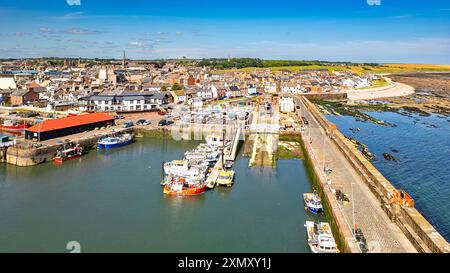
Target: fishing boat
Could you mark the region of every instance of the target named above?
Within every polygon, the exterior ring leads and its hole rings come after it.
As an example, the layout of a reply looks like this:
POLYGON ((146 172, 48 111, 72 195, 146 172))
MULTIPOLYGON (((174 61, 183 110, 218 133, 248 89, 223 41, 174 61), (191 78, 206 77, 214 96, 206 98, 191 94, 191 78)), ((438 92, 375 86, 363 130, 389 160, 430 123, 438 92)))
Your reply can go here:
POLYGON ((132 143, 133 141, 133 135, 131 134, 123 134, 123 135, 115 137, 105 137, 101 139, 97 142, 97 148, 100 149, 108 149, 115 148, 127 145, 132 143))
POLYGON ((171 176, 181 177, 194 179, 198 179, 202 180, 206 174, 208 167, 209 166, 203 165, 199 165, 193 166, 189 161, 185 160, 173 160, 173 161, 165 163, 164 164, 164 171, 166 175, 171 176))
POLYGON ((15 121, 11 120, 6 120, 2 123, 4 124, 0 124, 0 130, 9 131, 19 131, 27 129, 29 126, 28 124, 24 123, 22 123, 20 124, 15 121))
POLYGON ((221 137, 214 135, 216 134, 214 134, 207 136, 205 139, 207 144, 211 146, 225 146, 226 142, 225 144, 224 138, 220 136, 221 137))
POLYGON ((233 161, 227 160, 226 162, 225 160, 224 167, 226 169, 231 169, 233 165, 233 161))
POLYGON ((337 253, 338 251, 331 229, 330 225, 328 223, 324 222, 317 223, 317 224, 312 221, 306 221, 305 226, 307 233, 308 240, 308 244, 310 248, 313 253, 337 253))
POLYGON ((164 189, 163 192, 164 194, 185 196, 203 194, 206 190, 206 184, 202 183, 198 183, 193 185, 189 185, 183 177, 179 177, 177 178, 173 178, 171 182, 164 185, 164 189))
POLYGON ((323 211, 323 207, 321 199, 315 192, 311 193, 305 193, 303 194, 303 198, 305 203, 306 209, 312 213, 316 214, 321 212, 323 211))
POLYGON ((219 186, 225 186, 230 187, 233 185, 234 181, 234 171, 230 170, 223 170, 222 172, 221 170, 216 181, 216 184, 219 186))
POLYGON ((58 151, 56 156, 52 159, 56 163, 62 163, 65 161, 77 158, 83 155, 83 147, 82 149, 81 145, 78 144, 74 147, 73 147, 59 151, 58 151))

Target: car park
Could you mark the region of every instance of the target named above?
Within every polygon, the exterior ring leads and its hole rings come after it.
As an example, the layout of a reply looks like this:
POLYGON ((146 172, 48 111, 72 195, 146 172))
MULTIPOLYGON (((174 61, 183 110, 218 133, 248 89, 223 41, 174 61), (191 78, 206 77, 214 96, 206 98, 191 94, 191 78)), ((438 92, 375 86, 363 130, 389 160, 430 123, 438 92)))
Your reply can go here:
POLYGON ((166 126, 167 124, 167 120, 165 119, 163 119, 159 121, 158 126, 166 126))
POLYGON ((127 121, 123 123, 122 127, 124 128, 128 128, 134 126, 133 122, 131 121, 127 121))

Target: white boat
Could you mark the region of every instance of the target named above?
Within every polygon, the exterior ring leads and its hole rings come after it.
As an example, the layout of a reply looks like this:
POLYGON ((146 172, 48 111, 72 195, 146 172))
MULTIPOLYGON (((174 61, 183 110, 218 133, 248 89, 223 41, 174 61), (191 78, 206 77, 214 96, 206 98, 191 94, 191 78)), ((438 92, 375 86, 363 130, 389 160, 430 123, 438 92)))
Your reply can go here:
POLYGON ((321 199, 316 193, 316 192, 312 193, 305 193, 304 192, 303 197, 305 204, 305 205, 308 211, 315 214, 319 213, 323 211, 323 207, 321 199))
POLYGON ((208 145, 215 146, 223 146, 224 144, 224 140, 222 136, 218 136, 214 134, 213 134, 211 135, 210 135, 205 138, 208 145))
POLYGON ((329 224, 325 222, 315 223, 312 221, 306 221, 305 226, 307 232, 308 240, 308 244, 310 248, 313 253, 339 253, 329 224))
POLYGON ((187 179, 185 180, 202 180, 204 177, 207 171, 207 167, 198 165, 199 166, 193 166, 186 160, 173 160, 173 161, 165 163, 164 164, 164 171, 168 176, 183 177, 187 179))

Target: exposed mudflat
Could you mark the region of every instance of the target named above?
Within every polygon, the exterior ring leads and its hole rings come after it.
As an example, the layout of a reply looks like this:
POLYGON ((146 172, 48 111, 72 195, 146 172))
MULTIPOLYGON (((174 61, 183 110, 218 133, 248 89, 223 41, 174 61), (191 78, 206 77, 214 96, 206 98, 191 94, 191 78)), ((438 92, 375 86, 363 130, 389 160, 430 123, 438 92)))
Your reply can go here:
POLYGON ((388 76, 394 81, 404 83, 414 87, 418 93, 428 93, 432 94, 436 96, 440 96, 450 98, 450 73, 410 73, 406 74, 392 74, 388 76))

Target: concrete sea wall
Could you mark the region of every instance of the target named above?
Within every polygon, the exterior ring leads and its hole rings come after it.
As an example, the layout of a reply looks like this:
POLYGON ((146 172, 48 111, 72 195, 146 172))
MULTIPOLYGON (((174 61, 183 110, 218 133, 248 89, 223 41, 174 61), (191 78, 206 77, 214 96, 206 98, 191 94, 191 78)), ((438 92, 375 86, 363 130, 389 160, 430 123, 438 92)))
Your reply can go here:
POLYGON ((363 179, 372 192, 378 199, 382 208, 389 216, 392 221, 396 223, 420 253, 421 252, 450 253, 450 245, 419 212, 413 207, 404 206, 390 201, 397 190, 359 151, 339 130, 334 130, 335 127, 325 118, 315 105, 311 103, 308 99, 302 97, 303 102, 306 107, 324 129, 332 131, 332 140, 363 179))

